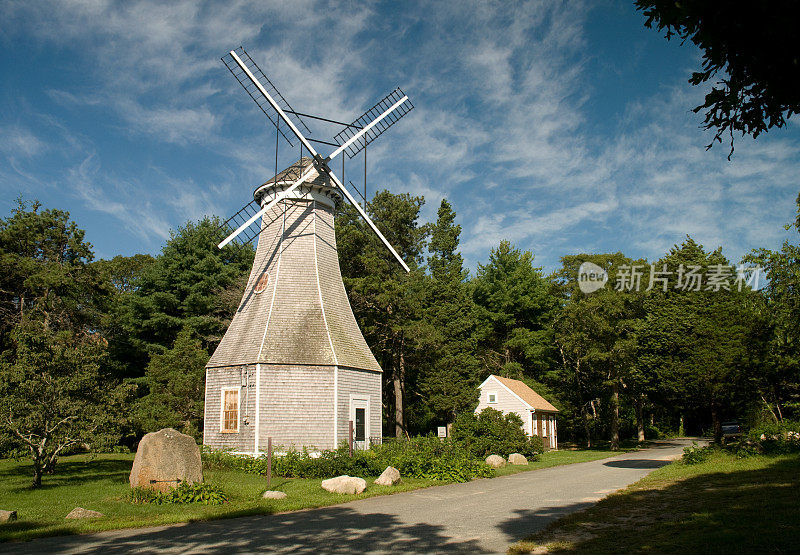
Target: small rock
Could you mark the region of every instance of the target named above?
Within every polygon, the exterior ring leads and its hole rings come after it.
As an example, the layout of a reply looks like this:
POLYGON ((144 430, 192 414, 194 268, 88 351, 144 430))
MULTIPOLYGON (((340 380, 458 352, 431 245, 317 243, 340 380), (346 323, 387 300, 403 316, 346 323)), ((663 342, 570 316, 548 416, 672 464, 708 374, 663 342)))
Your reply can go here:
POLYGON ((366 481, 361 478, 344 475, 322 481, 321 487, 327 491, 342 494, 361 494, 366 488, 366 481))
POLYGON ((154 432, 146 434, 140 442, 135 457, 129 480, 131 487, 140 487, 152 489, 164 492, 174 489, 180 481, 194 483, 199 483, 203 481, 201 456, 199 448, 194 439, 171 428, 167 428, 154 432))
POLYGON ((74 508, 65 518, 68 519, 98 518, 105 516, 101 513, 96 511, 86 509, 79 507, 74 508))
POLYGON ((505 466, 506 462, 504 458, 498 455, 490 455, 485 459, 486 464, 494 468, 499 468, 505 466))
POLYGON ((526 457, 519 453, 514 453, 509 455, 508 462, 512 465, 528 465, 528 461, 526 457))
POLYGON ((401 477, 399 471, 395 468, 389 465, 378 478, 373 482, 377 485, 386 485, 388 486, 397 484, 401 482, 401 477))
POLYGON ((0 510, 0 522, 9 522, 17 520, 17 511, 0 510))
POLYGON ((287 497, 286 493, 279 491, 273 491, 269 490, 262 493, 262 498, 267 499, 283 499, 287 497))

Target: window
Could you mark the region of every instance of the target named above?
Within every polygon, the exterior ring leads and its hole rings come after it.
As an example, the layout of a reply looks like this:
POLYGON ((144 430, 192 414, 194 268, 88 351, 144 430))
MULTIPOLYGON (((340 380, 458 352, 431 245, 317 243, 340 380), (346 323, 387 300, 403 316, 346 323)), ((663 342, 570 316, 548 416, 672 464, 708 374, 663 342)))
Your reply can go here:
POLYGON ((237 389, 222 389, 221 433, 234 433, 238 432, 239 414, 239 390, 237 389))
POLYGON ((487 402, 491 404, 493 404, 497 403, 497 392, 495 391, 491 391, 487 393, 487 402))
POLYGON ((365 441, 366 437, 366 408, 355 408, 355 441, 365 441))

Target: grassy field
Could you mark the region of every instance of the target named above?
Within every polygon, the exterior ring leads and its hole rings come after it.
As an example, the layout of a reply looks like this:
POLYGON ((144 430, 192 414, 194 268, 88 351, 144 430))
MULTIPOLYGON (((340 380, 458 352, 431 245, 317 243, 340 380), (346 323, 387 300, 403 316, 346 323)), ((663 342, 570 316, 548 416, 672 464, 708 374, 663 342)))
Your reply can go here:
MULTIPOLYGON (((224 489, 230 501, 222 506, 207 506, 195 504, 155 505, 130 503, 125 497, 129 491, 128 478, 133 458, 132 454, 79 455, 62 458, 57 465, 55 475, 45 475, 41 489, 30 489, 31 471, 28 461, 0 460, 0 509, 17 510, 19 521, 0 525, 0 541, 23 540, 42 536, 80 533, 130 527, 152 526, 172 523, 259 514, 268 514, 330 505, 356 499, 405 491, 442 484, 432 480, 405 478, 399 486, 375 486, 369 478, 367 491, 359 495, 338 495, 321 490, 319 479, 273 479, 271 489, 283 491, 289 496, 283 500, 263 500, 260 494, 267 489, 266 477, 235 471, 205 470, 205 481, 224 489), (76 506, 101 512, 106 516, 97 519, 68 521, 63 518, 76 506)), ((602 450, 584 451, 556 451, 545 453, 527 466, 508 466, 497 471, 497 475, 501 476, 553 466, 594 460, 620 454, 602 450)))
POLYGON ((613 494, 587 510, 560 519, 543 531, 514 545, 509 553, 544 552, 614 553, 633 552, 701 552, 724 553, 771 552, 797 552, 800 541, 800 455, 758 456, 741 459, 720 450, 704 463, 689 465, 677 462, 657 470, 619 493, 613 494))

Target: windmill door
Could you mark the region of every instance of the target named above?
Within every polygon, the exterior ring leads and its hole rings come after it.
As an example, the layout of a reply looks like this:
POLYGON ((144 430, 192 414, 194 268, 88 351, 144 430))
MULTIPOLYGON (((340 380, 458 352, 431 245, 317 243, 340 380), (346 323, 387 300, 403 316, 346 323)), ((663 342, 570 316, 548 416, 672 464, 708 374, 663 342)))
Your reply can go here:
POLYGON ((350 405, 350 419, 353 423, 353 440, 355 449, 366 449, 369 445, 369 399, 352 398, 350 405))

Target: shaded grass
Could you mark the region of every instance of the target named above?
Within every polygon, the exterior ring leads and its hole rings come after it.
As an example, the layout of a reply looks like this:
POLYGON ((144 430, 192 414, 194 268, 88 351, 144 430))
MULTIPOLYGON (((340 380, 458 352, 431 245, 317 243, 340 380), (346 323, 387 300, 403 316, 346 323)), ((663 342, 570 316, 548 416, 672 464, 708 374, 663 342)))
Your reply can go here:
MULTIPOLYGON (((205 481, 222 489, 230 500, 225 505, 171 504, 163 505, 135 504, 128 501, 129 486, 128 479, 134 454, 102 454, 63 457, 59 462, 54 475, 45 475, 41 489, 31 489, 31 467, 28 461, 0 460, 0 509, 17 510, 19 521, 0 525, 0 541, 24 540, 45 536, 81 533, 133 527, 153 526, 183 522, 282 512, 333 505, 356 499, 389 494, 443 484, 436 480, 406 478, 397 486, 377 486, 371 483, 374 478, 367 478, 368 489, 360 495, 341 495, 328 492, 320 487, 320 479, 297 479, 273 478, 270 489, 284 491, 288 497, 282 500, 263 500, 260 495, 267 489, 266 477, 233 470, 204 470, 205 481), (64 520, 65 516, 77 506, 101 512, 106 516, 96 519, 64 520)), ((496 471, 498 477, 555 466, 583 462, 614 456, 621 452, 591 450, 587 451, 549 451, 527 466, 507 466, 496 471)))
POLYGON ((796 552, 800 543, 800 455, 758 456, 740 459, 724 451, 717 451, 705 462, 693 466, 677 462, 657 470, 619 493, 613 494, 589 509, 559 519, 544 530, 512 546, 510 554, 534 551, 598 553, 644 552, 796 552))

